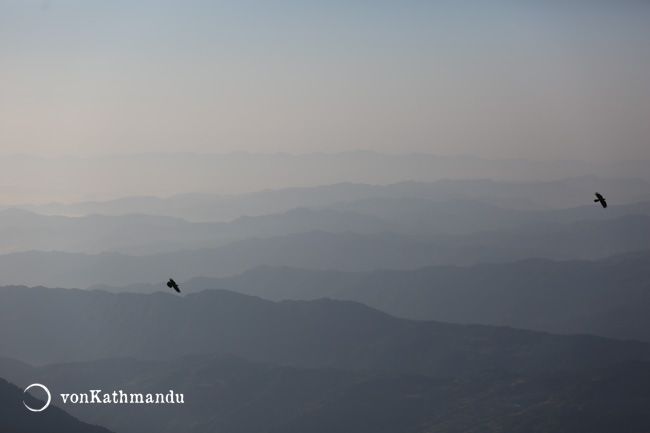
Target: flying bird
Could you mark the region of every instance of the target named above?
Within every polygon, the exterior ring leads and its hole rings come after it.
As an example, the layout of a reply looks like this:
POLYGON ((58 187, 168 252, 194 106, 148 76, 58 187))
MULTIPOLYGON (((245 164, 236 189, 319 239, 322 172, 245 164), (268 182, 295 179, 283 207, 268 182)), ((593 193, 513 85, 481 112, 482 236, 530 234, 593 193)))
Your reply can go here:
POLYGON ((607 208, 607 204, 605 199, 604 198, 600 193, 596 192, 595 194, 597 198, 593 200, 595 201, 593 202, 600 202, 603 208, 607 208))
POLYGON ((178 285, 174 280, 170 278, 168 282, 167 281, 167 286, 170 288, 174 288, 179 294, 180 292, 180 290, 178 285))

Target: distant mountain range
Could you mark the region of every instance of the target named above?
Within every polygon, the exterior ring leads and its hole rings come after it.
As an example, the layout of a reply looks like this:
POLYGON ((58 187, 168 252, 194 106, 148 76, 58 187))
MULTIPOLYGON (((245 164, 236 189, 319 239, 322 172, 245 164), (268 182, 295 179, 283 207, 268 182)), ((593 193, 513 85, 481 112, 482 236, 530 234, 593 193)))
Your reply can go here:
MULTIPOLYGON (((612 338, 650 341, 650 303, 647 296, 650 286, 647 276, 650 269, 650 252, 646 251, 594 261, 557 261, 530 259, 504 264, 482 264, 465 267, 443 266, 407 271, 380 270, 369 272, 349 272, 273 267, 256 268, 238 276, 218 279, 194 278, 180 283, 185 294, 214 289, 224 289, 277 301, 286 300, 316 300, 324 297, 359 302, 398 317, 419 320, 436 320, 455 323, 498 325, 551 332, 574 334, 586 333, 612 338)), ((98 286, 94 288, 119 292, 133 292, 148 293, 167 288, 162 285, 145 284, 120 287, 98 286)))
POLYGON ((254 217, 242 217, 228 223, 192 223, 176 218, 134 214, 119 216, 94 215, 83 217, 45 216, 18 209, 10 209, 0 212, 0 251, 6 252, 39 250, 97 254, 108 251, 140 255, 219 246, 253 237, 265 238, 318 230, 336 233, 346 232, 373 233, 399 229, 399 224, 364 215, 330 210, 315 211, 303 208, 289 211, 283 214, 254 217))
POLYGON ((540 181, 588 175, 595 175, 607 178, 634 177, 649 179, 650 161, 641 160, 599 164, 565 160, 539 161, 520 159, 485 159, 473 156, 438 156, 422 154, 390 155, 367 151, 357 151, 331 154, 319 153, 293 155, 281 153, 271 154, 251 154, 243 152, 228 154, 160 153, 82 158, 71 157, 47 158, 19 155, 0 157, 0 170, 13 184, 3 187, 0 202, 10 204, 51 201, 105 200, 128 196, 169 196, 186 192, 209 193, 245 193, 269 188, 308 187, 343 182, 381 184, 389 184, 408 180, 426 182, 442 179, 495 179, 515 181, 540 181))
POLYGON ((130 359, 114 359, 91 362, 49 365, 37 368, 22 364, 23 372, 16 372, 15 362, 0 358, 0 374, 11 378, 22 385, 37 380, 60 392, 88 392, 88 386, 105 391, 152 392, 172 389, 184 394, 185 404, 140 406, 107 404, 65 405, 74 415, 85 421, 105 425, 119 433, 139 433, 145 431, 165 433, 259 432, 288 433, 316 432, 367 433, 489 431, 530 432, 553 433, 559 431, 583 432, 646 431, 650 428, 650 362, 630 361, 588 372, 574 373, 554 373, 542 376, 523 376, 499 369, 487 369, 455 379, 434 379, 417 375, 371 371, 361 372, 317 368, 309 369, 251 363, 230 355, 197 355, 182 357, 172 362, 152 364, 130 359), (114 375, 119 368, 125 370, 121 377, 114 375))
MULTIPOLYGON (((316 231, 266 238, 252 238, 216 247, 139 256, 134 256, 115 253, 102 253, 96 255, 30 251, 0 255, 0 272, 2 284, 17 284, 71 287, 87 287, 98 284, 118 286, 140 283, 157 283, 173 277, 181 281, 196 277, 219 277, 232 276, 259 266, 285 266, 312 269, 354 271, 416 269, 428 266, 445 265, 470 265, 480 263, 504 263, 531 257, 560 260, 583 259, 598 259, 617 254, 646 249, 650 247, 649 216, 637 215, 602 221, 582 221, 569 224, 543 224, 526 226, 507 231, 478 233, 462 236, 436 235, 426 236, 406 235, 387 232, 364 234, 345 232, 335 233, 316 231)), ((289 222, 295 220, 323 221, 320 214, 305 210, 278 220, 271 217, 266 227, 270 230, 301 228, 297 223, 292 226, 289 222)), ((137 231, 137 223, 133 228, 133 240, 137 243, 145 229, 137 231)), ((114 236, 105 242, 126 240, 128 232, 123 232, 124 237, 114 236)), ((343 216, 340 220, 352 223, 355 219, 343 216)))
MULTIPOLYGON (((595 190, 603 193, 613 208, 644 201, 650 201, 650 183, 646 180, 631 178, 610 179, 589 175, 542 182, 536 181, 518 182, 477 179, 473 176, 468 179, 441 179, 431 183, 407 181, 393 184, 377 185, 345 183, 308 187, 296 187, 272 190, 268 189, 251 193, 236 195, 224 195, 201 193, 185 193, 163 198, 154 196, 127 196, 113 200, 76 202, 68 204, 56 203, 37 205, 25 205, 20 208, 43 214, 77 216, 96 214, 119 216, 134 213, 174 217, 196 222, 219 222, 230 221, 242 216, 257 216, 282 212, 301 207, 319 208, 331 206, 336 209, 346 209, 346 203, 361 202, 351 206, 357 210, 377 208, 376 199, 418 199, 430 202, 455 200, 460 201, 474 201, 503 208, 521 210, 545 210, 571 208, 591 204, 595 190)), ((380 202, 379 209, 386 204, 396 203, 392 200, 380 202)), ((260 188, 271 188, 266 183, 260 188)))
MULTIPOLYGON (((120 216, 93 215, 84 217, 45 216, 18 209, 0 210, 0 253, 37 250, 88 253, 111 251, 139 255, 218 246, 255 237, 267 238, 314 231, 368 234, 390 232, 427 238, 427 242, 452 246, 484 245, 509 247, 519 237, 518 249, 539 250, 540 234, 547 235, 558 232, 575 240, 575 236, 599 225, 593 221, 561 227, 557 224, 577 223, 584 220, 607 221, 628 216, 632 227, 636 224, 629 215, 650 215, 650 202, 616 206, 603 210, 593 205, 555 211, 525 211, 502 208, 472 200, 431 201, 413 198, 378 198, 338 205, 339 210, 299 208, 282 213, 253 217, 242 217, 228 223, 192 223, 176 218, 133 214, 120 216), (485 231, 505 231, 514 232, 488 234, 460 239, 445 237, 440 235, 467 235, 485 231)), ((585 254, 584 241, 568 245, 566 257, 592 257, 585 254)), ((610 229, 616 232, 619 223, 612 223, 591 242, 599 243, 610 229)), ((625 236, 619 241, 613 240, 614 246, 631 240, 625 236)), ((629 247, 637 249, 640 242, 633 240, 629 247)), ((620 246, 612 249, 621 252, 620 246)))
POLYGON ((105 426, 118 433, 155 432, 381 433, 497 431, 578 432, 650 431, 650 230, 650 161, 592 164, 573 161, 490 160, 468 156, 390 155, 362 151, 337 154, 154 154, 90 158, 37 158, 21 155, 0 158, 0 169, 11 184, 0 185, 0 302, 0 432, 109 432, 81 421, 105 426), (36 417, 22 407, 22 399, 33 399, 7 380, 22 387, 40 381, 60 392, 85 392, 91 389, 184 392, 188 404, 175 406, 59 405, 36 417), (180 296, 163 284, 170 276, 180 283, 180 296), (607 210, 592 201, 597 190, 609 201, 607 210))
POLYGON ((609 366, 631 359, 650 361, 650 343, 612 340, 593 336, 565 336, 508 328, 398 319, 355 302, 330 300, 273 302, 222 290, 210 290, 182 297, 163 293, 147 295, 61 289, 7 287, 0 289, 0 339, 3 343, 0 355, 38 364, 68 361, 85 361, 102 358, 132 356, 140 359, 169 360, 183 355, 210 352, 228 352, 255 361, 289 365, 324 366, 357 370, 385 370, 443 378, 458 377, 488 368, 500 368, 519 374, 542 374, 561 371, 578 372, 609 366))

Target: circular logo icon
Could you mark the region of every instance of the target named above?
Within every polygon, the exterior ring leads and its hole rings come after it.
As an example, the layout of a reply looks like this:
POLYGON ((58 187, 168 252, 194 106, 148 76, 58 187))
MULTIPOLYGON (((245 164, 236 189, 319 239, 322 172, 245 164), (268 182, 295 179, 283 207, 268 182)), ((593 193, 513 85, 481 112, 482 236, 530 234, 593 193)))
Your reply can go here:
POLYGON ((35 383, 30 385, 23 391, 26 392, 31 388, 34 387, 39 387, 43 389, 47 394, 48 398, 46 403, 43 407, 39 409, 35 409, 30 407, 23 401, 23 403, 27 409, 33 412, 40 412, 46 409, 49 405, 51 401, 51 395, 48 389, 48 388, 43 385, 38 383, 35 383))

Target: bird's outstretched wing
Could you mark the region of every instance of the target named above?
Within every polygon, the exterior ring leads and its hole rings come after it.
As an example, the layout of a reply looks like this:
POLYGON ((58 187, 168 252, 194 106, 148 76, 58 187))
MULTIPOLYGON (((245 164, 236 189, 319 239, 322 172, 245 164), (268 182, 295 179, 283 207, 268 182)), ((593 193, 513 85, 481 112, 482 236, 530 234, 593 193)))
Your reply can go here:
POLYGON ((180 290, 178 285, 174 280, 170 278, 171 279, 167 282, 167 286, 170 288, 175 288, 173 289, 179 293, 180 293, 180 290))

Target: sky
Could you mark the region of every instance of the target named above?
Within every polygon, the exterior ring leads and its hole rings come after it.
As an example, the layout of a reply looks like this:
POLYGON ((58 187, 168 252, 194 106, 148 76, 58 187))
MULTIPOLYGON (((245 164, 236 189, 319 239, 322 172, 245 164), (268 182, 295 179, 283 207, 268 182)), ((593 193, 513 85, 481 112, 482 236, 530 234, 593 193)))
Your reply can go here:
POLYGON ((232 152, 287 153, 336 152, 364 149, 393 154, 419 152, 449 156, 467 154, 493 158, 572 159, 599 162, 650 157, 650 1, 614 1, 496 0, 492 1, 350 0, 311 1, 91 0, 0 0, 0 155, 25 154, 50 157, 169 152, 228 153, 232 152))

